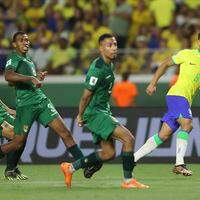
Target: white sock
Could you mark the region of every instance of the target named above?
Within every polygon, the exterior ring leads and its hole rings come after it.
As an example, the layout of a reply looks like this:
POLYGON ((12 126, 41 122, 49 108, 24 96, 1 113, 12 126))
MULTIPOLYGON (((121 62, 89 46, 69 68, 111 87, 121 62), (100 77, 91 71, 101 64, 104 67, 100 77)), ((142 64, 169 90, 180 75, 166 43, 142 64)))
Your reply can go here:
POLYGON ((177 137, 176 146, 176 165, 180 165, 184 164, 184 158, 187 148, 188 140, 186 139, 181 138, 177 137))
POLYGON ((136 163, 140 158, 141 158, 148 154, 158 147, 162 142, 163 144, 163 142, 159 137, 157 134, 149 138, 143 146, 135 153, 134 152, 134 157, 136 163))

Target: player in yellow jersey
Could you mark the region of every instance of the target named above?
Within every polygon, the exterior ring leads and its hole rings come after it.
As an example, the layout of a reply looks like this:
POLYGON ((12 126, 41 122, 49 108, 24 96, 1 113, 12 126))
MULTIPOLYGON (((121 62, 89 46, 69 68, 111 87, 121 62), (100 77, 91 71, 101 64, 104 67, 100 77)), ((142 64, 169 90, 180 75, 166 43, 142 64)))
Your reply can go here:
POLYGON ((198 35, 198 43, 199 49, 192 50, 188 49, 181 50, 175 55, 171 57, 164 60, 157 70, 152 79, 149 85, 146 90, 148 95, 152 95, 156 90, 156 86, 158 81, 162 75, 166 72, 167 68, 175 64, 180 67, 180 71, 179 76, 177 81, 169 90, 166 96, 166 103, 168 108, 167 112, 162 119, 163 124, 160 131, 147 140, 145 144, 135 153, 135 162, 152 151, 156 148, 166 140, 180 127, 180 130, 177 134, 176 159, 176 163, 172 171, 177 174, 181 174, 185 176, 192 176, 192 171, 188 170, 184 162, 184 157, 186 152, 189 135, 192 129, 192 117, 191 106, 195 95, 200 87, 200 32, 198 35))

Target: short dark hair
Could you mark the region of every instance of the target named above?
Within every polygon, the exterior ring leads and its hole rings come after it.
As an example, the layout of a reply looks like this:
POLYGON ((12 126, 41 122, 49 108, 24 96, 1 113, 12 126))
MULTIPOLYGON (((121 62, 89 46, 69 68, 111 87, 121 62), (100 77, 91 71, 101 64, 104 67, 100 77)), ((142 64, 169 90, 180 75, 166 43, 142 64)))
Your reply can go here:
POLYGON ((198 34, 198 40, 200 40, 200 31, 198 34))
POLYGON ((99 38, 98 40, 99 44, 105 39, 114 37, 115 36, 109 33, 104 33, 106 34, 102 34, 99 38))
POLYGON ((13 36, 12 41, 15 42, 16 42, 16 40, 18 36, 18 35, 22 35, 26 34, 26 33, 22 31, 20 31, 16 32, 13 36))
POLYGON ((122 73, 122 79, 123 81, 127 81, 129 79, 130 73, 129 71, 122 73))

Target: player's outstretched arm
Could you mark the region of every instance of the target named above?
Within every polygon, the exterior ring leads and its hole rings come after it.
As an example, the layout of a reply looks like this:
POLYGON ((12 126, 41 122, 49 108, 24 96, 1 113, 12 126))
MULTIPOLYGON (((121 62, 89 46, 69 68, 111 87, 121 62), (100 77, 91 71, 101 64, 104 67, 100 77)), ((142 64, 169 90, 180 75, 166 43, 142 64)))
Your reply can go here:
POLYGON ((164 75, 166 71, 170 66, 174 65, 174 63, 171 57, 170 57, 166 59, 165 59, 158 68, 155 73, 151 81, 146 90, 146 93, 151 96, 156 90, 156 86, 158 81, 162 75, 164 75))
POLYGON ((84 122, 82 118, 84 112, 91 99, 93 93, 91 93, 93 92, 87 89, 85 89, 81 98, 79 105, 79 112, 77 118, 77 122, 79 126, 83 126, 84 122))
POLYGON ((13 70, 9 69, 11 70, 6 70, 5 76, 5 80, 9 82, 25 82, 30 81, 39 88, 40 86, 41 88, 41 84, 39 80, 33 76, 27 76, 17 73, 13 70))

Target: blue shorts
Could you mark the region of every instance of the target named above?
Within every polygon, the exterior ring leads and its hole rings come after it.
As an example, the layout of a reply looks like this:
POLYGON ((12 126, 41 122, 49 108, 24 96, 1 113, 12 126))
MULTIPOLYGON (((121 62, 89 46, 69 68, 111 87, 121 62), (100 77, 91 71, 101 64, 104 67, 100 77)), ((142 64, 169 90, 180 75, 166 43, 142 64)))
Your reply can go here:
POLYGON ((165 114, 161 120, 162 122, 166 122, 173 131, 174 132, 178 129, 180 125, 179 124, 177 121, 177 119, 182 118, 192 119, 192 114, 189 102, 188 101, 186 98, 181 96, 167 95, 166 97, 166 101, 168 110, 165 114))

